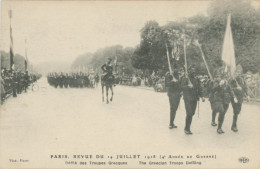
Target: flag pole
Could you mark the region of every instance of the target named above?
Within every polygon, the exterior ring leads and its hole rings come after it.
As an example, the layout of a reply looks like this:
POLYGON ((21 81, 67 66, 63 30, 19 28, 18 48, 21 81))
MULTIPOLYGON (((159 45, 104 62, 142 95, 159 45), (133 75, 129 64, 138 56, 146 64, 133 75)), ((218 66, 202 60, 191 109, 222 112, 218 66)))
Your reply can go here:
POLYGON ((188 79, 188 86, 192 86, 192 84, 189 78, 188 73, 187 63, 186 50, 186 40, 185 35, 185 31, 183 28, 183 34, 184 48, 184 53, 185 67, 185 74, 188 79))
POLYGON ((213 80, 213 78, 211 74, 207 63, 205 57, 203 50, 202 52, 201 43, 200 45, 198 41, 195 41, 196 44, 199 48, 204 62, 209 75, 210 79, 213 80))
POLYGON ((10 71, 13 72, 14 66, 14 59, 13 61, 14 58, 13 45, 12 30, 12 26, 11 22, 12 16, 12 11, 11 8, 8 12, 10 21, 10 71))
POLYGON ((168 63, 170 75, 171 74, 172 76, 173 72, 171 66, 169 54, 168 47, 166 42, 165 40, 166 51, 168 63))

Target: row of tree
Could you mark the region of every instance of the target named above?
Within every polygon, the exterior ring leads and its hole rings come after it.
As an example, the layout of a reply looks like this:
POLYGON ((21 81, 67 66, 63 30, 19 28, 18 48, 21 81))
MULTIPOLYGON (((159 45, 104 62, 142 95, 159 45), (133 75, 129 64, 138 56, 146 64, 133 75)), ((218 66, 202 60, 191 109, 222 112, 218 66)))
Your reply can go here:
POLYGON ((168 70, 167 55, 167 48, 171 56, 171 63, 175 65, 177 63, 184 64, 184 39, 185 37, 187 59, 188 65, 195 64, 201 73, 206 73, 206 68, 201 56, 201 53, 198 45, 202 45, 202 51, 204 52, 211 71, 214 72, 214 69, 221 64, 221 55, 224 36, 228 13, 230 13, 232 17, 232 21, 231 25, 233 34, 236 58, 237 65, 240 64, 245 72, 250 71, 255 73, 260 71, 260 11, 255 9, 250 3, 250 1, 236 0, 225 0, 221 1, 212 1, 208 10, 208 16, 199 15, 179 21, 170 22, 165 25, 161 26, 155 21, 148 21, 141 31, 141 40, 140 44, 135 51, 132 60, 133 66, 138 69, 154 71, 162 69, 163 70, 168 70))
POLYGON ((135 73, 136 69, 132 66, 131 59, 135 49, 130 47, 124 48, 120 45, 116 45, 116 46, 107 47, 102 49, 97 50, 95 53, 87 53, 76 58, 72 65, 72 69, 76 69, 81 70, 86 68, 88 69, 90 68, 95 70, 93 71, 101 71, 101 67, 107 60, 107 58, 111 58, 116 64, 118 69, 118 73, 122 74, 123 72, 126 74, 131 74, 135 73))
POLYGON ((252 6, 249 1, 239 0, 224 0, 220 1, 212 1, 208 9, 208 16, 200 15, 189 18, 185 18, 178 21, 169 22, 165 25, 161 26, 155 21, 148 21, 140 32, 141 42, 136 48, 124 48, 121 46, 114 46, 101 49, 93 54, 89 53, 78 57, 74 62, 72 67, 84 66, 88 65, 98 70, 108 57, 113 59, 117 58, 119 69, 130 74, 136 72, 136 69, 145 72, 145 71, 151 73, 154 71, 165 72, 169 70, 167 58, 167 50, 170 57, 170 61, 173 66, 180 65, 184 65, 184 42, 186 47, 187 65, 195 65, 201 74, 206 74, 207 72, 206 68, 201 56, 202 54, 199 47, 200 46, 205 56, 211 72, 213 74, 216 67, 222 65, 221 56, 228 13, 231 14, 231 25, 233 34, 236 59, 237 65, 241 65, 244 72, 250 71, 254 73, 260 72, 260 11, 252 6))

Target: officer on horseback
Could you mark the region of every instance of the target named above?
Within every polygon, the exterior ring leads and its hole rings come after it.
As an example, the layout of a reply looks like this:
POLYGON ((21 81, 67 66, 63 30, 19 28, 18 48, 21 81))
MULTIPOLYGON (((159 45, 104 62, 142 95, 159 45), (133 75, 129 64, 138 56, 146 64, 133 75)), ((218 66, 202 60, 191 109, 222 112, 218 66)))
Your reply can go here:
POLYGON ((103 65, 102 65, 101 69, 103 70, 102 80, 105 81, 106 81, 111 75, 112 79, 114 79, 113 72, 113 66, 111 62, 112 62, 112 59, 110 58, 108 58, 108 62, 103 65))

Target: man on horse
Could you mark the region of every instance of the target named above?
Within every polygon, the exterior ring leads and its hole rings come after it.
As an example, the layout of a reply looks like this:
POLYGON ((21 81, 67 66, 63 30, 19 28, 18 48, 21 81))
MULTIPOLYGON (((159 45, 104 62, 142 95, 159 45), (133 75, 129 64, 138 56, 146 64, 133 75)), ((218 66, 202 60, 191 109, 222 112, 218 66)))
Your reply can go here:
POLYGON ((107 105, 109 103, 108 98, 108 91, 111 90, 111 96, 110 101, 114 100, 113 99, 113 87, 115 80, 115 78, 113 74, 113 66, 111 62, 113 60, 110 58, 108 58, 108 62, 103 65, 102 66, 101 68, 103 71, 104 72, 101 78, 102 92, 102 99, 104 102, 104 87, 106 87, 106 97, 107 99, 106 98, 107 105))
POLYGON ((108 58, 108 62, 102 65, 101 69, 103 70, 102 80, 105 81, 107 81, 110 76, 114 81, 113 70, 113 66, 111 62, 112 62, 112 59, 110 58, 108 58))

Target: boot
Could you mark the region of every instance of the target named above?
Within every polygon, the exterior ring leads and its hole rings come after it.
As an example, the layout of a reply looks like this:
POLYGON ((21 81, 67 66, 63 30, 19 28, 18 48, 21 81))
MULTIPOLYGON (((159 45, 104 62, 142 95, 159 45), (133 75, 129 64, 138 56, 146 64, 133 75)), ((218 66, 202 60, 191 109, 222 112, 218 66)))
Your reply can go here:
POLYGON ((225 133, 220 127, 218 130, 217 128, 217 133, 220 134, 224 134, 225 133))
POLYGON ((194 134, 191 132, 192 131, 184 130, 185 134, 190 135, 194 134))
POLYGON ((236 126, 237 122, 237 118, 238 116, 239 115, 235 114, 233 116, 233 121, 232 125, 231 130, 235 132, 238 132, 237 125, 236 126))
POLYGON ((211 123, 211 127, 212 126, 214 127, 218 125, 216 123, 212 121, 211 123))
POLYGON ((232 128, 231 126, 231 130, 234 132, 238 132, 238 131, 237 127, 233 126, 232 128))

